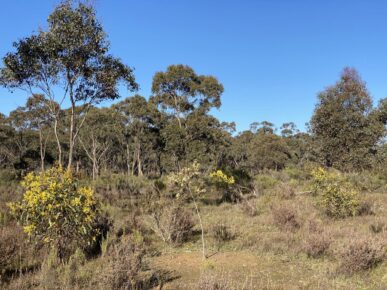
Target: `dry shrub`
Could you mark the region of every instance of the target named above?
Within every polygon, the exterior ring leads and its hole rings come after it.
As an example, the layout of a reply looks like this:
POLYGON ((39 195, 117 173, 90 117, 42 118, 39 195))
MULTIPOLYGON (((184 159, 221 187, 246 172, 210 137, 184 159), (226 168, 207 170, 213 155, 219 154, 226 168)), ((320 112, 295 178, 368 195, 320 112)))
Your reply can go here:
POLYGON ((357 272, 371 269, 375 267, 385 259, 385 245, 379 241, 371 238, 363 238, 354 240, 346 247, 344 249, 340 255, 341 261, 339 269, 339 272, 350 275, 357 272))
POLYGON ((187 241, 192 234, 195 225, 193 220, 192 213, 180 205, 168 205, 157 208, 153 213, 150 214, 149 223, 151 228, 164 242, 172 244, 179 245, 187 241))
POLYGON ((307 223, 307 231, 311 234, 321 234, 323 231, 321 224, 321 221, 319 221, 315 219, 310 219, 307 223))
POLYGON ((3 270, 5 270, 18 254, 18 251, 17 246, 20 242, 20 234, 17 234, 17 231, 13 231, 9 227, 5 227, 1 229, 0 230, 0 275, 3 270))
POLYGON ((272 214, 274 222, 277 226, 284 230, 291 231, 292 231, 296 230, 300 228, 300 223, 299 218, 295 209, 289 205, 285 204, 278 206, 272 208, 272 214))
POLYGON ((369 225, 371 231, 376 234, 379 233, 384 232, 382 231, 387 231, 387 224, 386 226, 385 222, 381 221, 377 221, 369 225))
POLYGON ((292 186, 288 184, 284 183, 279 186, 278 185, 277 194, 283 199, 291 199, 295 197, 296 195, 296 193, 293 186, 292 186))
POLYGON ((217 275, 209 273, 205 273, 200 276, 196 289, 199 290, 232 290, 237 288, 232 285, 232 284, 229 278, 228 278, 223 275, 217 275))
POLYGON ((21 229, 14 224, 8 226, 0 228, 0 284, 3 279, 7 279, 8 274, 15 272, 20 270, 21 263, 27 258, 28 252, 27 254, 28 249, 24 243, 25 237, 21 229))
POLYGON ((325 233, 316 233, 308 236, 308 238, 304 241, 303 250, 310 258, 318 258, 324 256, 329 248, 332 242, 331 236, 325 233))
POLYGON ((113 245, 108 249, 107 258, 107 262, 105 263, 96 277, 97 283, 105 289, 149 289, 149 276, 147 280, 146 275, 143 275, 145 250, 140 236, 135 235, 129 237, 127 236, 123 237, 118 243, 113 245))
POLYGON ((239 204, 242 211, 248 215, 249 216, 253 217, 258 215, 259 214, 259 210, 258 210, 256 202, 253 200, 245 199, 244 198, 240 204, 239 204))
POLYGON ((361 202, 360 202, 358 210, 358 215, 362 216, 369 215, 374 215, 375 213, 374 208, 374 204, 370 201, 363 201, 361 202))
POLYGON ((235 238, 235 234, 230 231, 229 227, 221 223, 219 224, 217 224, 212 227, 212 235, 218 247, 219 248, 222 244, 235 238))

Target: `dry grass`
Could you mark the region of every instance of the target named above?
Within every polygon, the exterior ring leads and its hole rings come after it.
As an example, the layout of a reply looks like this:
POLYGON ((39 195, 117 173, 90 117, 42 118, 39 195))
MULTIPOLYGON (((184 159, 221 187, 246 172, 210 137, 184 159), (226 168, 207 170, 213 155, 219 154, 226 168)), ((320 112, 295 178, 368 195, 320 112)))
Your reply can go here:
MULTIPOLYGON (((267 183, 273 184, 272 180, 262 179, 260 185, 267 193, 250 200, 259 214, 248 214, 242 205, 226 203, 218 205, 201 203, 200 207, 204 225, 209 257, 205 262, 202 258, 200 237, 196 223, 189 237, 178 246, 171 247, 162 242, 158 236, 144 222, 146 214, 111 205, 105 207, 114 221, 113 230, 109 233, 108 248, 103 255, 72 266, 68 265, 54 273, 47 271, 44 285, 40 285, 40 272, 31 271, 22 273, 21 278, 14 279, 7 287, 13 289, 49 288, 51 282, 60 289, 104 289, 128 285, 134 281, 139 281, 138 288, 147 283, 147 288, 163 285, 163 289, 326 289, 387 289, 387 262, 381 252, 386 250, 387 232, 386 228, 387 212, 387 195, 383 193, 364 193, 361 199, 372 204, 373 215, 368 214, 336 220, 330 219, 316 207, 316 197, 308 195, 283 196, 277 192, 279 183, 272 187, 273 193, 267 183), (138 247, 133 253, 130 242, 122 244, 116 241, 126 235, 133 236, 137 231, 141 231, 147 244, 145 256, 138 247), (165 276, 156 274, 162 270, 169 274, 165 276), (236 236, 229 240, 226 232, 236 236), (348 272, 342 271, 343 267, 352 269, 348 272), (130 215, 135 215, 134 222, 130 215), (222 247, 218 247, 221 239, 222 247)), ((33 253, 26 254, 24 265, 34 265, 33 253)))

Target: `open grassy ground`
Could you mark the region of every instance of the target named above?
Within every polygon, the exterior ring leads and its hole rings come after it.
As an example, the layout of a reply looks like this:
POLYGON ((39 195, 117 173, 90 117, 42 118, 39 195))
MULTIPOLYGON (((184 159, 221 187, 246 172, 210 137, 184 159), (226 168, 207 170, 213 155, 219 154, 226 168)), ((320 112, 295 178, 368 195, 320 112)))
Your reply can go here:
POLYGON ((381 221, 387 221, 387 195, 382 193, 365 194, 366 199, 373 201, 376 206, 374 215, 353 217, 342 220, 332 220, 319 213, 314 204, 316 200, 312 197, 303 195, 284 201, 274 198, 270 200, 259 198, 255 201, 260 207, 260 211, 257 216, 252 217, 245 214, 238 205, 223 204, 216 206, 206 206, 202 208, 207 232, 210 258, 205 261, 201 257, 199 238, 197 242, 187 244, 180 248, 164 248, 160 256, 154 258, 151 263, 156 267, 171 270, 178 278, 167 284, 165 289, 180 289, 195 288, 201 276, 211 275, 221 280, 233 281, 232 284, 239 289, 387 289, 387 263, 385 262, 372 270, 350 276, 339 273, 340 263, 338 256, 345 246, 354 240, 366 237, 387 240, 387 231, 376 234, 371 232, 370 226, 381 221), (270 208, 273 204, 284 203, 295 208, 299 216, 300 228, 292 231, 281 230, 274 223, 270 208), (304 248, 313 229, 309 228, 316 223, 323 232, 331 237, 332 242, 326 255, 320 258, 310 258, 305 254, 304 248), (226 225, 235 236, 233 240, 226 242, 219 247, 211 236, 211 227, 219 223, 226 225))

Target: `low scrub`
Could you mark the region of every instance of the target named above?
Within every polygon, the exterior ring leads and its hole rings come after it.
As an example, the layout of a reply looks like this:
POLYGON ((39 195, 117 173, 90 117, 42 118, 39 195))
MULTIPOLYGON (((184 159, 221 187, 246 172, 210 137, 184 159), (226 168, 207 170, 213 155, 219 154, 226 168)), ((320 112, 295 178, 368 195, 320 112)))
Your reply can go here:
POLYGON ((113 245, 108 249, 107 258, 107 262, 101 269, 99 275, 96 276, 97 284, 104 289, 148 289, 151 287, 150 282, 150 277, 144 274, 145 266, 144 262, 145 250, 143 246, 141 237, 134 235, 131 237, 125 236, 118 243, 113 245))
POLYGON ((346 274, 350 275, 360 271, 370 270, 379 264, 384 260, 386 256, 385 251, 385 245, 378 240, 370 238, 363 238, 361 239, 355 239, 341 252, 340 257, 341 261, 339 271, 346 274))
POLYGON ((385 222, 381 221, 375 221, 374 223, 370 224, 370 226, 369 227, 372 233, 377 234, 382 232, 387 231, 387 226, 385 222))
POLYGON ((284 230, 291 231, 292 231, 296 230, 300 228, 300 221, 297 213, 295 209, 291 206, 287 204, 281 204, 283 205, 276 206, 272 208, 272 214, 274 222, 277 226, 284 230))
POLYGON ((222 223, 221 223, 214 225, 211 230, 212 234, 212 235, 219 249, 225 242, 227 242, 235 238, 235 234, 232 232, 231 232, 230 228, 222 223))
POLYGON ((153 210, 150 214, 148 219, 148 223, 153 232, 165 242, 170 244, 179 245, 188 240, 188 238, 192 235, 193 229, 195 225, 192 214, 189 210, 186 209, 182 206, 177 204, 165 205, 159 206, 153 210))
POLYGON ((197 290, 232 290, 237 289, 230 280, 229 278, 223 275, 216 275, 212 273, 203 273, 200 277, 196 287, 197 290))
POLYGON ((304 242, 303 249, 303 250, 307 255, 308 257, 313 258, 319 258, 325 255, 327 252, 332 242, 331 238, 328 234, 324 233, 313 233, 315 234, 310 234, 304 242))

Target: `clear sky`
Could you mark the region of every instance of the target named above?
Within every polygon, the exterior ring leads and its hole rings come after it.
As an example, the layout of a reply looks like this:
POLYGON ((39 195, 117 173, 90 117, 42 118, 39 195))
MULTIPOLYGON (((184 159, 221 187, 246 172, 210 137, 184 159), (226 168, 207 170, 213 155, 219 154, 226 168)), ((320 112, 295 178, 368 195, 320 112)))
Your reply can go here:
MULTIPOLYGON (((317 93, 336 81, 343 67, 352 66, 359 70, 375 101, 387 96, 387 1, 381 0, 191 0, 95 0, 98 16, 111 41, 111 53, 119 57, 127 64, 135 68, 135 76, 141 88, 139 94, 149 97, 152 77, 156 71, 165 70, 169 64, 188 64, 198 73, 215 75, 225 87, 221 109, 212 113, 223 121, 235 121, 239 130, 248 129, 250 122, 268 120, 279 126, 284 122, 293 121, 302 129, 309 120, 314 108, 317 93)), ((0 56, 11 50, 13 41, 28 35, 39 27, 45 27, 47 17, 58 2, 53 0, 0 0, 1 9, 0 26, 0 56)), ((27 96, 24 92, 18 91, 12 94, 0 88, 0 112, 7 114, 18 106, 24 104, 27 96)), ((124 97, 129 96, 128 92, 123 92, 124 97)))

